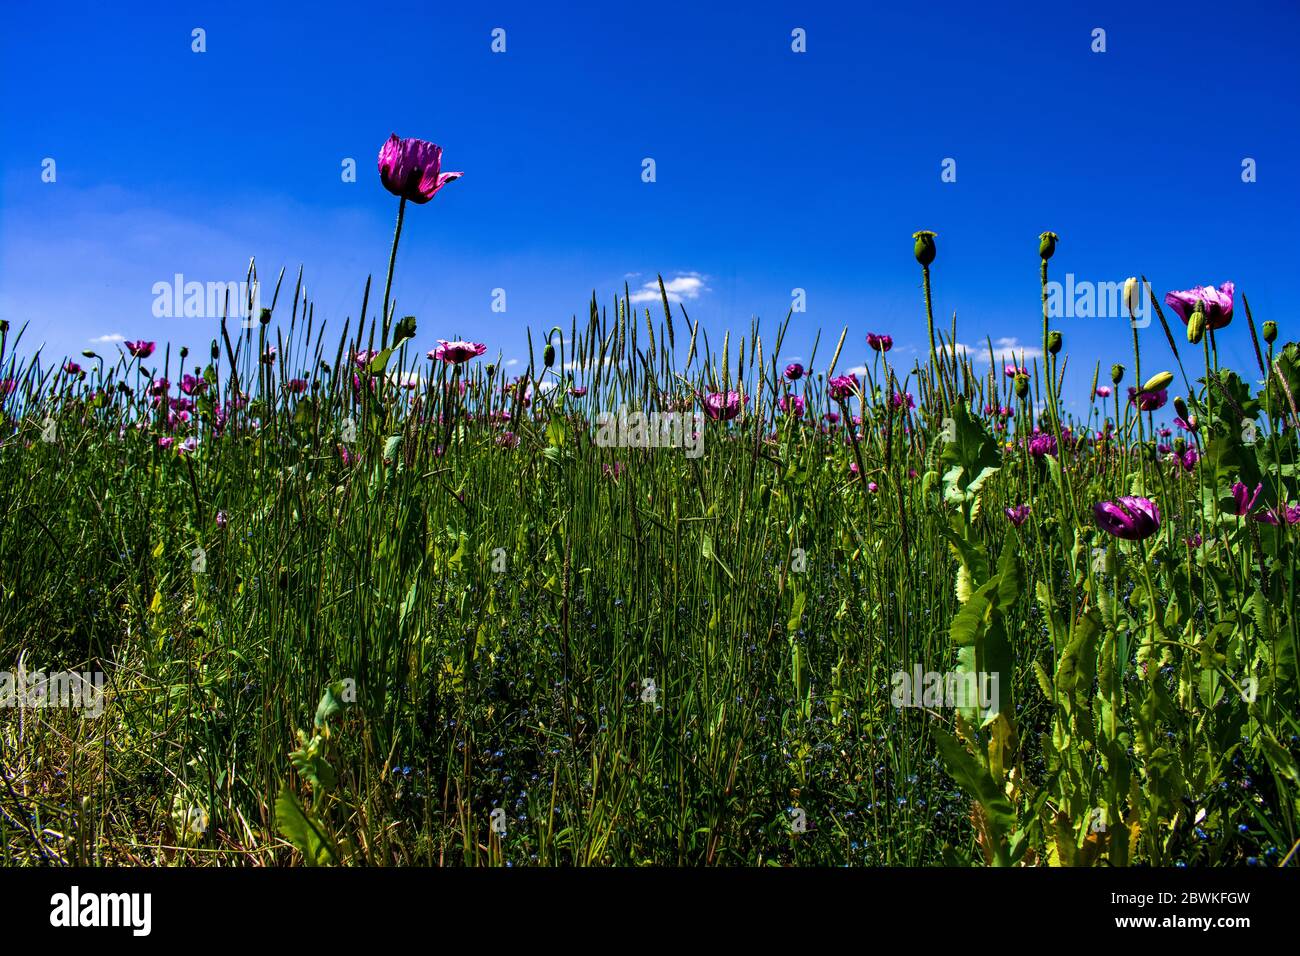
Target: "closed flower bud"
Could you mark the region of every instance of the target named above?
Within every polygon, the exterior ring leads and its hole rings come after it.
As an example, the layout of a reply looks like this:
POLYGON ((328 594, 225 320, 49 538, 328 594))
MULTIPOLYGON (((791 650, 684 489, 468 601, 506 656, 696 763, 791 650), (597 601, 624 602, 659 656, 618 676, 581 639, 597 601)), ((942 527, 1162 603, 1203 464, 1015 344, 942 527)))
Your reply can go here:
POLYGON ((188 347, 182 346, 179 351, 180 357, 183 360, 187 358, 189 353, 188 347))
POLYGON ((1040 244, 1039 251, 1040 257, 1044 260, 1049 260, 1054 253, 1058 237, 1055 233, 1049 232, 1043 232, 1040 236, 1040 244))
POLYGON ((495 370, 495 364, 488 364, 485 368, 486 373, 489 378, 493 377, 495 370))
POLYGON ((1129 277, 1124 284, 1123 291, 1124 301, 1130 313, 1136 313, 1140 310, 1142 302, 1141 298, 1139 281, 1137 277, 1129 277))
POLYGON ((219 347, 217 340, 214 339, 211 341, 210 352, 211 357, 214 361, 219 359, 220 354, 219 347))
POLYGON ((1174 406, 1177 416, 1185 421, 1189 420, 1188 409, 1184 400, 1180 395, 1174 398, 1174 406))
POLYGON ((1173 451, 1180 456, 1182 456, 1186 450, 1187 444, 1185 438, 1179 437, 1173 441, 1173 451))
POLYGON ((1054 330, 1049 332, 1048 339, 1048 350, 1052 355, 1056 355, 1061 351, 1063 340, 1061 331, 1054 330))
POLYGON ((1204 312, 1198 309, 1189 316, 1187 327, 1187 335, 1188 341, 1192 344, 1199 344, 1203 338, 1206 324, 1206 318, 1204 312))
POLYGON ((1125 367, 1121 364, 1116 363, 1112 365, 1111 374, 1113 384, 1119 385, 1123 378, 1125 367))
POLYGON ((1263 323, 1263 336, 1266 342, 1271 345, 1275 342, 1277 335, 1277 326, 1276 322, 1270 320, 1263 323))
POLYGON ((548 343, 545 347, 543 355, 544 363, 545 367, 549 368, 554 364, 555 358, 555 349, 553 345, 548 343))
POLYGON ((1158 392, 1167 388, 1172 383, 1174 376, 1169 371, 1164 371, 1149 378, 1142 386, 1140 391, 1145 392, 1158 392))
POLYGON ((1029 376, 1019 372, 1015 377, 1015 391, 1017 396, 1023 399, 1029 394, 1029 376))
POLYGON ((260 314, 259 320, 262 325, 268 325, 271 319, 271 309, 267 308, 262 308, 260 314))
POLYGON ((922 230, 914 233, 914 255, 919 264, 927 267, 935 260, 936 252, 934 240, 936 233, 922 230))

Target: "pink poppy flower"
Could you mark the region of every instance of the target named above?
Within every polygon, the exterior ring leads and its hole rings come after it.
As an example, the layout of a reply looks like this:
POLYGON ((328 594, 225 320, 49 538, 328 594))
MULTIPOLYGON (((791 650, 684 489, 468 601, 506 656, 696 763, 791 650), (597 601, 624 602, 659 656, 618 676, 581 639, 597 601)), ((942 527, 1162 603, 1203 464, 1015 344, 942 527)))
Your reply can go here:
POLYGON ((147 359, 152 355, 156 347, 156 343, 151 341, 138 340, 124 342, 124 345, 133 357, 141 359, 147 359))
POLYGON ((451 342, 439 339, 439 346, 427 353, 428 358, 458 365, 466 361, 483 354, 487 351, 487 345, 460 340, 451 342))
POLYGON ((859 385, 855 374, 849 374, 832 377, 828 382, 830 397, 835 400, 844 400, 850 397, 859 385))
POLYGON ((803 416, 806 407, 804 398, 797 395, 791 395, 787 396, 782 396, 779 401, 779 407, 786 415, 797 418, 803 416))
POLYGON ((724 394, 716 392, 707 394, 703 399, 703 410, 708 417, 715 420, 730 421, 738 416, 746 400, 742 392, 729 391, 724 394))
POLYGON ((1204 302, 1206 323, 1209 328, 1218 329, 1227 326, 1231 321, 1233 310, 1234 282, 1226 281, 1216 290, 1211 285, 1183 291, 1171 291, 1165 296, 1165 301, 1176 313, 1186 326, 1198 302, 1204 302))
POLYGON ((446 184, 462 177, 464 172, 441 172, 442 148, 435 144, 415 138, 401 139, 393 133, 380 150, 378 158, 378 168, 384 187, 392 193, 418 204, 427 203, 446 184))
POLYGON ((866 338, 869 347, 878 352, 887 352, 892 349, 893 341, 891 335, 883 334, 868 333, 866 338))
POLYGON ((792 363, 787 365, 784 371, 784 376, 787 380, 796 381, 802 378, 804 374, 804 367, 798 363, 792 363))
POLYGON ((1109 534, 1127 540, 1143 540, 1156 532, 1160 525, 1161 516, 1157 505, 1149 499, 1135 496, 1123 496, 1114 501, 1100 502, 1094 506, 1094 516, 1099 526, 1109 534))

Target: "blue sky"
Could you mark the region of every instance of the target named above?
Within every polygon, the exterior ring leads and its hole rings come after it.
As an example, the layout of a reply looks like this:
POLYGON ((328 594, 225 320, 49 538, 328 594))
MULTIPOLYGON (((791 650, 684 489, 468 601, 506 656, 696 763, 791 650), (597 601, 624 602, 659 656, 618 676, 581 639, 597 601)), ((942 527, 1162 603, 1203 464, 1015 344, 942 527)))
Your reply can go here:
MULTIPOLYGON (((397 201, 379 185, 374 158, 390 131, 440 142, 446 168, 466 172, 427 205, 409 208, 394 287, 400 313, 418 316, 420 346, 463 333, 510 358, 524 357, 523 334, 583 315, 593 288, 602 302, 663 272, 718 343, 722 328, 745 333, 754 314, 773 332, 801 287, 808 311, 796 315, 785 354, 807 356, 815 328, 823 328, 822 368, 843 325, 851 330, 840 368, 863 361, 867 330, 892 333, 900 356, 928 346, 911 233, 923 227, 938 232, 935 307, 944 328, 955 309, 962 342, 1010 339, 1034 348, 1040 336, 1037 233, 1050 228, 1062 236, 1052 275, 1102 283, 1145 272, 1158 292, 1233 279, 1260 321, 1273 317, 1293 339, 1300 191, 1297 183, 1300 9, 1294 2, 1180 3, 923 3, 901 5, 749 3, 731 13, 703 3, 422 5, 186 3, 115 5, 6 0, 0 44, 0 317, 30 324, 26 344, 59 358, 113 334, 204 347, 216 331, 211 319, 154 317, 152 285, 180 273, 192 281, 237 281, 254 255, 264 279, 302 264, 317 316, 336 329, 358 312, 367 273, 382 288, 397 201), (492 29, 506 30, 506 53, 492 53, 492 29), (807 53, 791 51, 793 29, 806 30, 807 53), (206 53, 191 51, 193 28, 206 30, 206 53), (506 289, 507 312, 491 311, 494 288, 506 289), (342 182, 342 161, 356 159, 357 182, 342 182), (1256 160, 1257 182, 1242 183, 1244 158, 1256 160), (942 162, 956 160, 956 182, 941 182, 942 162), (656 182, 641 181, 645 157, 656 160, 656 182), (1105 29, 1106 52, 1092 52, 1094 28, 1105 29), (56 181, 42 182, 44 159, 55 159, 56 181)), ((1080 393, 1096 360, 1131 362, 1127 323, 1120 319, 1059 319, 1080 393)), ((1252 358, 1244 323, 1234 323, 1220 347, 1240 369, 1252 358)), ((1168 354, 1157 324, 1141 333, 1153 356, 1168 354)))

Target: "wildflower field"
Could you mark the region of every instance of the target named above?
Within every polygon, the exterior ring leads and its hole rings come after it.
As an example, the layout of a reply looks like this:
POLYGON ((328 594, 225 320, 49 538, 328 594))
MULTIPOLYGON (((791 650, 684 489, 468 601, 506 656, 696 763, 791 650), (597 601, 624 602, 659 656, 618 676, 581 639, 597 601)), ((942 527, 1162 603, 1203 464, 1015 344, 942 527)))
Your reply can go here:
POLYGON ((9 705, 0 711, 0 864, 375 865, 749 865, 1278 866, 1293 862, 1300 836, 1297 568, 1300 352, 1229 283, 1160 294, 1135 277, 1124 289, 1129 310, 1152 307, 1159 321, 1114 337, 1114 366, 1095 369, 1085 417, 1066 415, 1061 390, 1070 336, 1047 327, 1047 284, 1057 236, 1040 236, 1044 361, 979 368, 930 310, 943 261, 933 232, 912 236, 930 353, 909 366, 893 361, 891 329, 857 342, 831 330, 802 364, 781 359, 789 318, 712 340, 666 292, 655 308, 593 298, 559 327, 531 330, 533 364, 507 375, 494 348, 392 310, 393 267, 405 216, 460 174, 442 172, 437 146, 393 138, 380 155, 381 182, 401 199, 388 279, 341 330, 317 324, 298 275, 265 283, 272 303, 250 322, 222 321, 202 354, 140 340, 107 354, 56 358, 24 352, 21 328, 0 331, 0 655, 9 705), (102 673, 94 712, 53 704, 51 687, 24 674, 102 673), (1248 324, 1258 366, 1220 367, 1215 331, 1248 324))

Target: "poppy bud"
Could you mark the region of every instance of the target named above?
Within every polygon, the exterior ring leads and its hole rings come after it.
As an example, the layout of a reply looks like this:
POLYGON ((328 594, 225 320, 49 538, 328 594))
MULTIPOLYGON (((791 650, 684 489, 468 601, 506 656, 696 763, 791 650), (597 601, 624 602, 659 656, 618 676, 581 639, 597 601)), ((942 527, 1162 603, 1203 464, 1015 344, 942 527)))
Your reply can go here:
POLYGON ((189 352, 188 347, 182 346, 179 351, 180 358, 183 360, 188 357, 189 352))
POLYGON ((1048 339, 1048 350, 1052 355, 1056 355, 1061 351, 1063 341, 1061 331, 1054 330, 1049 332, 1048 339))
POLYGON ((260 313, 259 320, 262 325, 268 325, 271 319, 271 309, 267 308, 262 308, 260 313))
POLYGON ((1178 456, 1182 456, 1186 449, 1187 445, 1186 441, 1183 437, 1179 437, 1174 440, 1173 449, 1178 456))
POLYGON ((1125 367, 1121 364, 1115 363, 1117 364, 1112 365, 1111 374, 1113 384, 1119 385, 1123 378, 1125 367))
POLYGON ((922 230, 914 234, 914 255, 920 265, 927 267, 935 260, 936 252, 934 240, 936 233, 922 230))
POLYGON ((1178 417, 1185 421, 1189 421, 1188 409, 1184 400, 1180 395, 1174 399, 1174 407, 1178 417))
POLYGON ((93 359, 98 358, 97 354, 92 350, 83 350, 82 352, 83 356, 89 359, 93 359))
POLYGON ((1167 371, 1163 371, 1148 379, 1142 386, 1140 391, 1145 392, 1158 392, 1167 388, 1169 384, 1173 382, 1173 374, 1167 371))
POLYGON ((211 357, 214 361, 219 359, 219 348, 217 340, 214 339, 211 341, 210 352, 211 357))
POLYGON ((555 356, 555 349, 553 345, 549 343, 545 346, 543 357, 544 359, 544 364, 546 368, 550 368, 554 364, 555 356))
POLYGON ((1128 309, 1132 313, 1136 313, 1140 310, 1142 302, 1139 287, 1139 283, 1137 277, 1129 277, 1124 284, 1123 291, 1124 301, 1128 309))
POLYGON ((485 367, 485 371, 488 377, 491 378, 495 371, 495 365, 490 363, 485 367))
POLYGON ((1023 399, 1029 394, 1029 376, 1019 372, 1015 377, 1015 390, 1018 397, 1023 399))
POLYGON ((1039 251, 1040 257, 1044 260, 1049 260, 1054 253, 1058 237, 1055 233, 1049 232, 1043 232, 1040 236, 1040 244, 1039 251))
POLYGON ((1187 324, 1187 335, 1188 341, 1192 344, 1199 344, 1203 338, 1206 322, 1206 318, 1203 311, 1198 307, 1197 311, 1193 312, 1190 316, 1187 324))
POLYGON ((1277 327, 1276 322, 1270 320, 1263 323, 1263 336, 1266 342, 1271 345, 1275 342, 1277 335, 1277 327))

